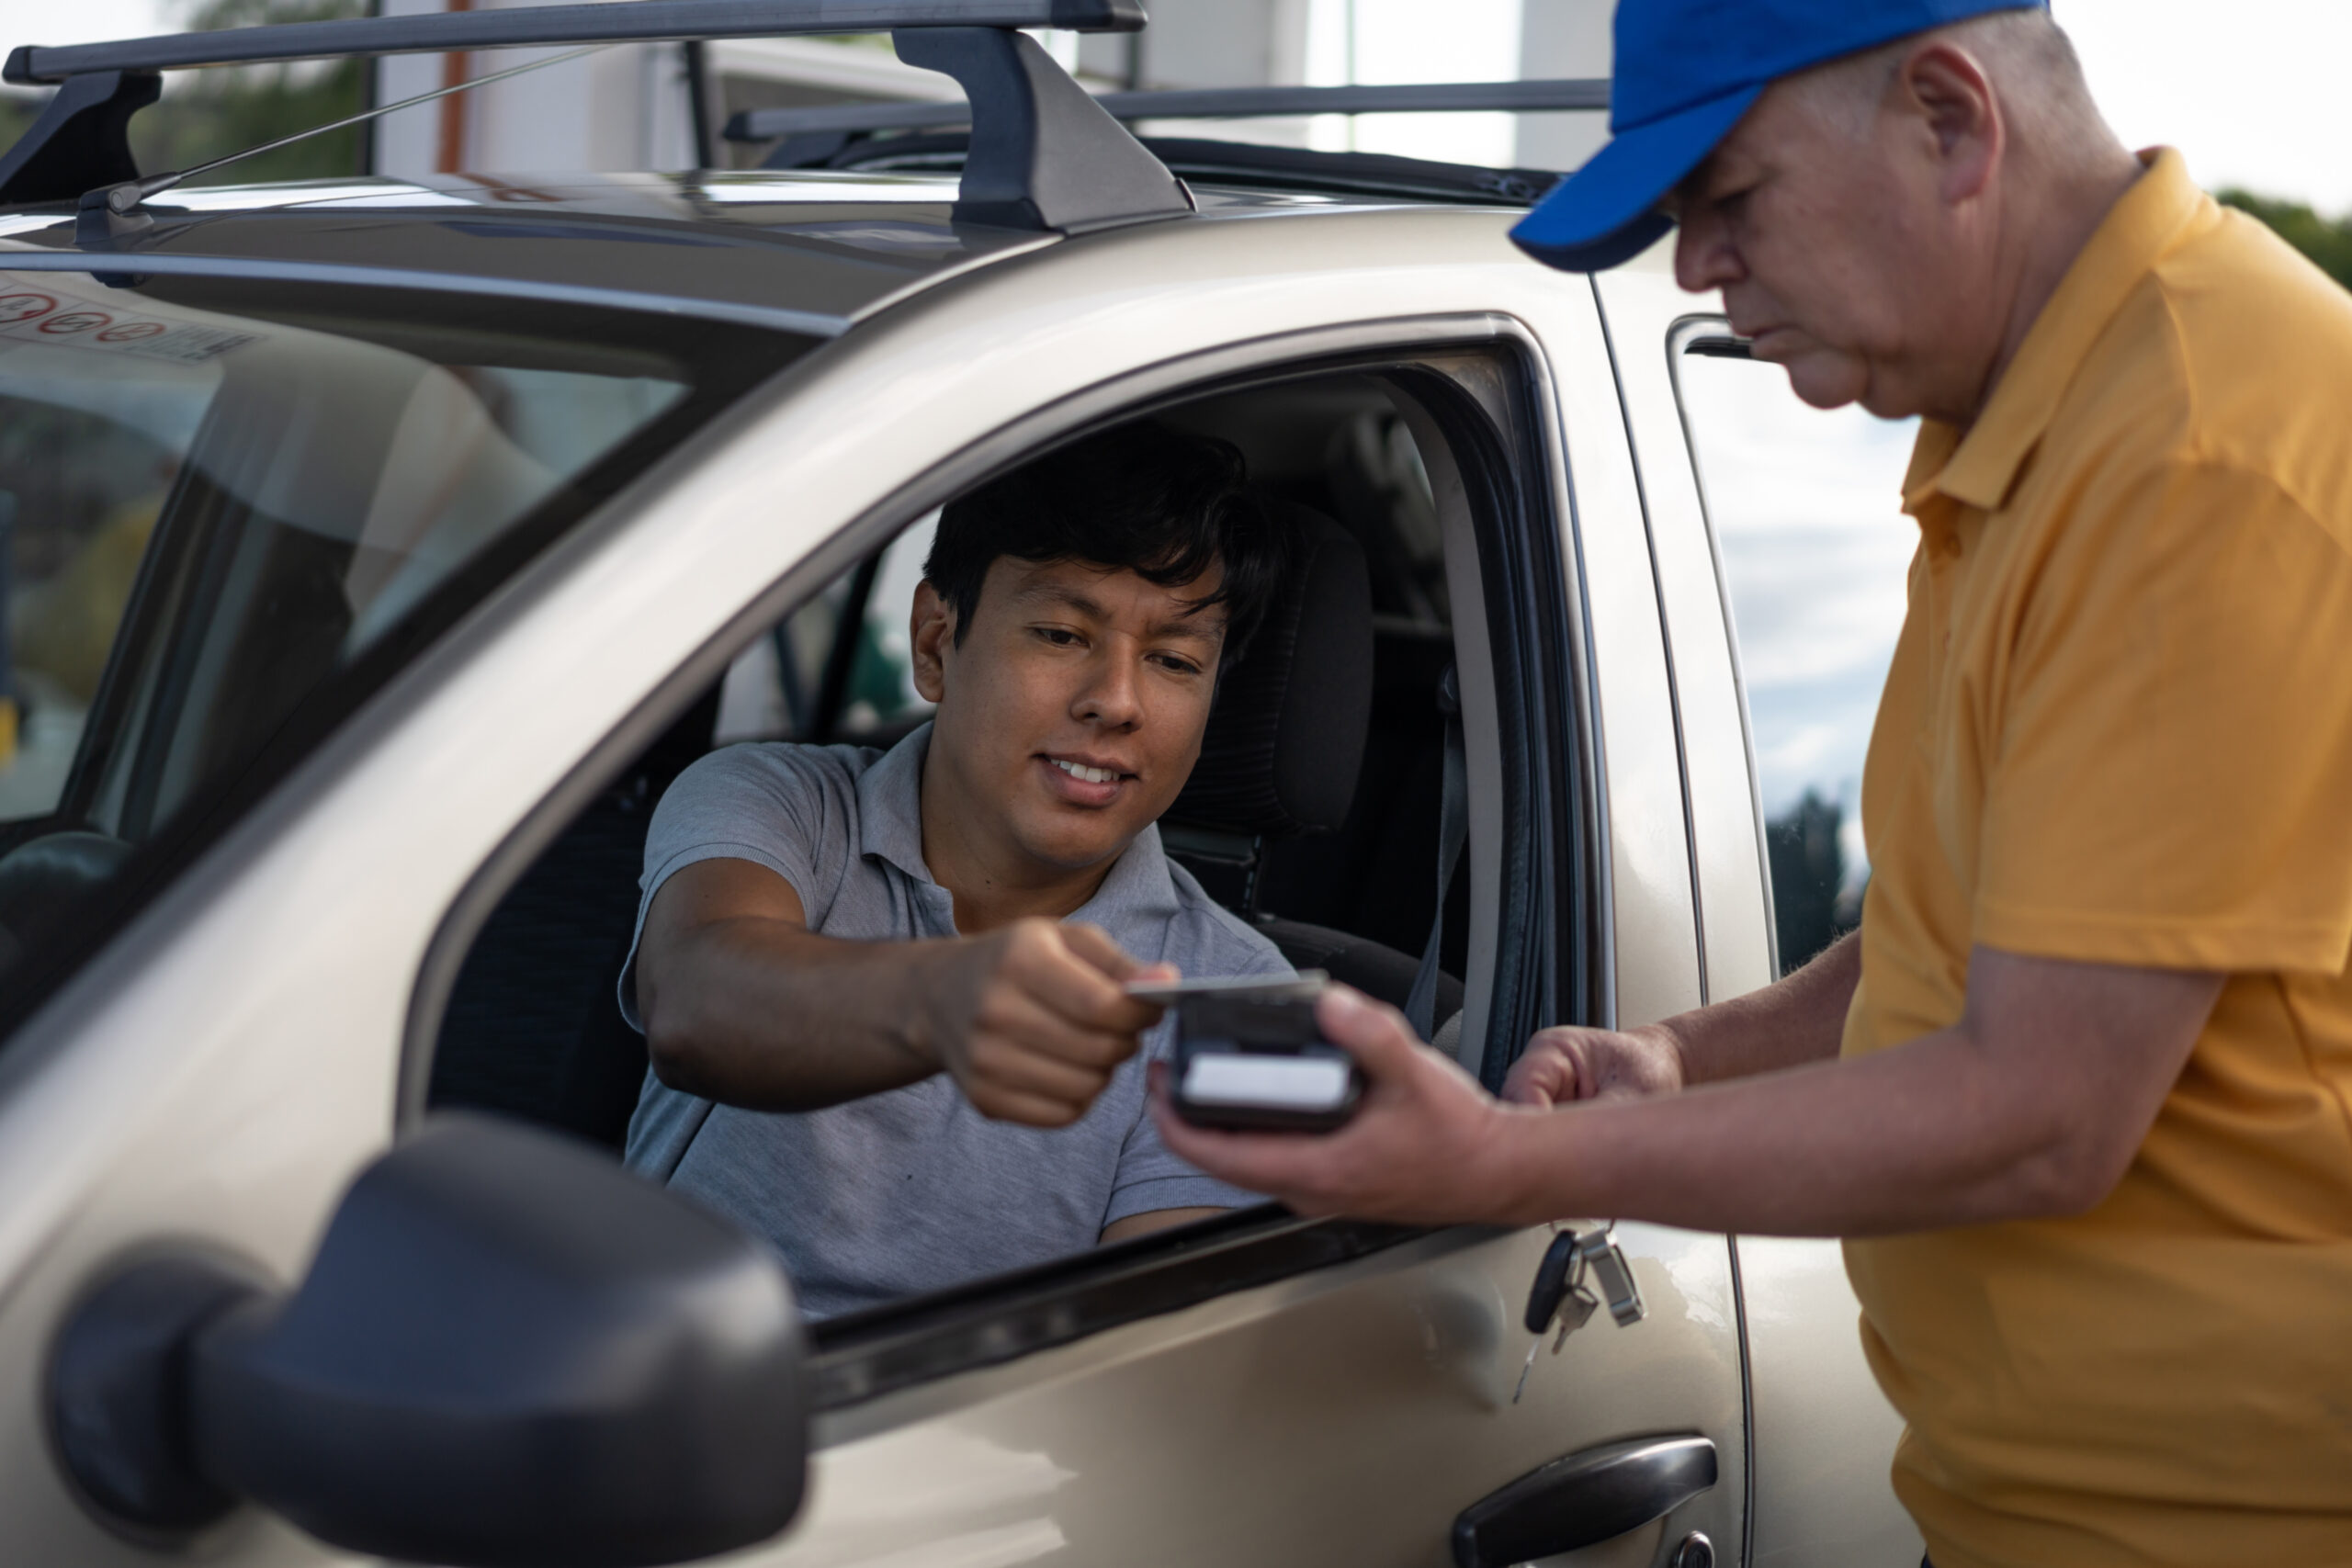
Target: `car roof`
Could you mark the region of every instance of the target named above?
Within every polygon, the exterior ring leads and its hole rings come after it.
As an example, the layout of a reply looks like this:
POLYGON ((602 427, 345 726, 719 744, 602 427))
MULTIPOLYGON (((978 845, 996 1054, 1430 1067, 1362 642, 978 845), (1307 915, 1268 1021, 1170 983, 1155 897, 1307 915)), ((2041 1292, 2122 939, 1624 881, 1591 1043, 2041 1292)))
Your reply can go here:
MULTIPOLYGON (((952 222, 959 181, 953 172, 797 170, 786 172, 662 174, 571 173, 542 176, 441 175, 417 181, 379 178, 179 189, 148 206, 156 224, 118 256, 142 274, 228 273, 442 288, 674 311, 826 336, 947 276, 1059 243, 1060 235, 952 222)), ((89 270, 94 257, 76 246, 73 215, 56 209, 0 216, 0 268, 89 270)), ((1204 186, 1194 188, 1201 214, 1176 223, 1273 211, 1392 206, 1398 202, 1318 193, 1204 186)))

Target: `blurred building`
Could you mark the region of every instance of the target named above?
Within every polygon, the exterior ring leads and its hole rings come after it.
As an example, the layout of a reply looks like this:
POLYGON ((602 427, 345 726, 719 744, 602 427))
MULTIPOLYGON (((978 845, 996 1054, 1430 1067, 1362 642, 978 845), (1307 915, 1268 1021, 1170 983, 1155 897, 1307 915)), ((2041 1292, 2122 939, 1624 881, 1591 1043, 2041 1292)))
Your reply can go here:
MULTIPOLYGON (((1523 0, 1519 75, 1523 79, 1601 78, 1611 75, 1612 0, 1523 0)), ((1605 117, 1598 114, 1521 116, 1518 130, 1516 154, 1518 166, 1567 171, 1580 166, 1607 138, 1605 117)))
MULTIPOLYGON (((883 41, 808 39, 715 43, 698 51, 673 45, 622 46, 385 118, 374 141, 377 172, 406 178, 462 170, 681 169, 695 165, 697 124, 725 167, 756 162, 759 149, 726 147, 717 137, 729 115, 746 108, 887 100, 952 100, 960 95, 948 77, 902 65, 883 41)), ((1239 86, 1302 84, 1310 80, 1310 38, 1316 28, 1349 23, 1351 0, 1154 0, 1151 27, 1137 36, 1048 35, 1047 47, 1095 88, 1239 86)), ((1519 76, 1605 75, 1610 0, 1520 0, 1519 76)), ((378 102, 395 101, 558 51, 504 51, 475 56, 393 56, 377 63, 378 102)), ((1514 160, 1524 166, 1568 168, 1582 161, 1603 133, 1596 115, 1529 116, 1518 129, 1514 160)), ((1310 139, 1306 119, 1221 123, 1216 134, 1295 143, 1310 139)), ((553 3, 549 0, 382 0, 388 15, 553 3)))

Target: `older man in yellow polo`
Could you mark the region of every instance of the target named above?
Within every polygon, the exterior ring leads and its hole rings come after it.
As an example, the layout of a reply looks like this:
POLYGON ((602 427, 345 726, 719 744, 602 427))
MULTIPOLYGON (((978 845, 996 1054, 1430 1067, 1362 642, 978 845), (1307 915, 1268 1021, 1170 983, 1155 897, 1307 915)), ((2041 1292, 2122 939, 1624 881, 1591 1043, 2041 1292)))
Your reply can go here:
POLYGON ((1437 1222, 1617 1214, 1713 1230, 1845 1236, 1871 1364, 1908 1425, 1894 1478, 1939 1567, 2352 1562, 2352 299, 2258 225, 2199 193, 2174 152, 2129 153, 2105 127, 2047 10, 2005 0, 1623 0, 1611 144, 1521 226, 1529 251, 1571 271, 1611 266, 1679 225, 1677 272, 1690 290, 1720 290, 1732 321, 1810 402, 1924 419, 1904 502, 1920 528, 1906 619, 1876 722, 1861 805, 1873 873, 1860 932, 1769 990, 1625 1032, 1561 1028, 1537 1036, 1497 1102, 1361 998, 1333 998, 1323 1022, 1374 1078, 1357 1122, 1329 1139, 1208 1134, 1162 1117, 1170 1147, 1216 1174, 1315 1211, 1437 1222))

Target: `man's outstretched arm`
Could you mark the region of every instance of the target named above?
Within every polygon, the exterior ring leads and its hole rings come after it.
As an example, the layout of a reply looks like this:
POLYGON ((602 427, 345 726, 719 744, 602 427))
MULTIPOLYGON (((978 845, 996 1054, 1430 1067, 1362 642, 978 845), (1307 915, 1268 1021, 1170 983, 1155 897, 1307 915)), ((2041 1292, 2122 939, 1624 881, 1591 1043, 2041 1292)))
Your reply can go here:
POLYGON ((1121 982, 1149 973, 1095 928, 1029 919, 978 938, 896 942, 849 942, 812 934, 798 894, 775 872, 749 861, 717 859, 687 866, 662 884, 647 915, 636 966, 639 1004, 655 1071, 669 1086, 747 1109, 797 1112, 836 1105, 947 1071, 984 1115, 1036 1126, 1063 1127, 1081 1117, 1159 1013, 1125 996, 1121 982))
POLYGON ((1541 1107, 1581 1100, 1646 1096, 1835 1058, 1860 969, 1860 933, 1849 933, 1800 969, 1758 992, 1624 1032, 1561 1026, 1538 1032, 1510 1073, 1504 1098, 1541 1107))
POLYGON ((1327 1036, 1353 1051, 1374 1082, 1360 1113, 1345 1130, 1321 1137, 1214 1134, 1182 1123, 1160 1099, 1154 1106, 1168 1147, 1221 1179, 1281 1198, 1301 1211, 1429 1224, 1614 1216, 1750 1235, 1863 1235, 2082 1212, 2098 1203, 2122 1176, 2191 1051, 2223 983, 2219 976, 2027 958, 1981 947, 1972 954, 1967 1008, 1960 1023, 1891 1050, 1646 1098, 1606 1099, 1550 1111, 1493 1100, 1449 1060, 1418 1045, 1398 1015, 1350 992, 1326 998, 1322 1018, 1327 1036))

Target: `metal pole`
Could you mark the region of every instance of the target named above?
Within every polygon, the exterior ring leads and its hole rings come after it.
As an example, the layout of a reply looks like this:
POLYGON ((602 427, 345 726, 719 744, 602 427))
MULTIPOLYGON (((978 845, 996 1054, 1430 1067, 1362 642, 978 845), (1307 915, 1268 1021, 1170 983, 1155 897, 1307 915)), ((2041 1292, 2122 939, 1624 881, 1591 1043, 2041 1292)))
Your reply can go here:
MULTIPOLYGON (((1343 15, 1346 85, 1352 86, 1359 85, 1358 28, 1357 0, 1344 0, 1343 15)), ((1348 151, 1357 151, 1357 120, 1351 116, 1347 122, 1348 151)))
POLYGON ((720 157, 717 142, 716 123, 712 111, 707 43, 699 39, 684 42, 683 51, 695 161, 697 170, 707 171, 720 167, 720 157))
POLYGON ((12 650, 13 629, 9 618, 9 605, 14 591, 14 529, 17 501, 14 492, 0 491, 0 770, 14 763, 20 741, 19 728, 24 712, 17 693, 12 650))
MULTIPOLYGON (((378 127, 375 113, 381 102, 380 62, 373 59, 364 59, 358 62, 362 71, 361 107, 366 116, 359 127, 356 173, 364 177, 377 173, 378 127)), ((371 18, 381 17, 383 0, 369 0, 366 14, 371 18)))
MULTIPOLYGON (((457 91, 469 76, 470 56, 463 51, 453 51, 444 56, 443 88, 449 96, 443 97, 439 117, 439 147, 435 167, 445 175, 458 174, 462 164, 468 120, 466 96, 457 91)), ((444 9, 454 14, 472 11, 472 0, 447 0, 444 9)))

